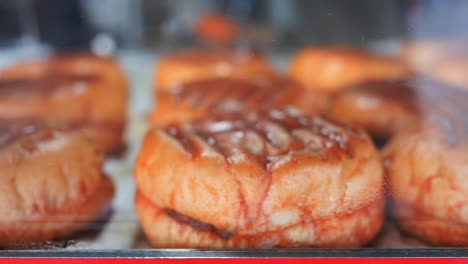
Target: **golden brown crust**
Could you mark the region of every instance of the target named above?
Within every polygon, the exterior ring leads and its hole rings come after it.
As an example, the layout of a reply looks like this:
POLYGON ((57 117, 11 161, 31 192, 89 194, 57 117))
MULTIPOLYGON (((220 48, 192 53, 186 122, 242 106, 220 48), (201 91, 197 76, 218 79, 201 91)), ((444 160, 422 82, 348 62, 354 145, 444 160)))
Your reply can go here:
POLYGON ((356 49, 340 47, 322 48, 318 47, 314 48, 310 47, 303 50, 296 54, 291 63, 290 70, 290 76, 308 88, 330 93, 335 93, 352 85, 363 82, 381 80, 396 80, 409 76, 411 73, 406 66, 397 60, 390 58, 369 53, 356 49))
POLYGON ((395 136, 383 152, 383 156, 391 189, 392 195, 398 200, 411 205, 418 210, 455 221, 468 223, 468 206, 467 199, 468 187, 465 180, 467 163, 466 164, 467 153, 466 128, 453 126, 446 119, 443 124, 427 123, 419 123, 406 129, 395 136))
POLYGON ((374 136, 381 139, 386 139, 410 125, 428 118, 436 117, 440 119, 463 119, 462 115, 468 111, 466 102, 468 99, 468 92, 462 89, 458 89, 452 86, 425 78, 419 77, 402 80, 371 82, 359 84, 346 89, 338 94, 333 98, 329 113, 333 117, 338 120, 356 125, 364 128, 374 136))
POLYGON ((48 241, 59 238, 66 238, 91 225, 103 215, 110 204, 109 202, 114 194, 114 187, 112 183, 108 178, 103 176, 102 183, 97 187, 98 191, 76 203, 68 204, 64 207, 54 211, 50 211, 40 216, 32 216, 27 218, 17 219, 15 218, 10 220, 6 219, 0 220, 0 247, 4 247, 8 248, 37 241, 48 241))
POLYGON ((418 90, 407 81, 388 81, 384 82, 370 82, 357 85, 343 91, 336 96, 330 109, 329 114, 338 120, 356 125, 365 129, 372 135, 377 138, 384 139, 388 138, 408 125, 416 121, 421 117, 422 113, 421 101, 418 94, 418 90))
POLYGON ((378 154, 368 136, 359 130, 339 124, 319 116, 305 116, 294 109, 227 115, 154 129, 148 133, 136 163, 135 175, 139 192, 158 207, 171 209, 181 214, 211 225, 217 229, 243 234, 273 231, 296 225, 306 219, 321 219, 348 212, 352 212, 383 198, 383 181, 382 170, 378 154))
POLYGON ((1 136, 3 140, 0 144, 0 204, 0 246, 6 246, 19 242, 37 241, 52 239, 75 232, 100 216, 107 207, 113 195, 113 184, 103 176, 101 170, 103 157, 97 153, 94 147, 82 133, 65 130, 39 126, 35 123, 26 122, 20 123, 2 122, 1 136))
POLYGON ((121 70, 112 60, 100 58, 89 55, 71 55, 54 57, 41 61, 20 64, 0 71, 0 114, 2 118, 28 118, 48 120, 53 122, 87 130, 94 126, 106 126, 114 128, 106 130, 109 136, 105 141, 101 140, 105 137, 90 137, 102 151, 109 152, 122 144, 122 134, 126 119, 126 106, 128 98, 127 85, 121 70))
POLYGON ((234 21, 228 17, 221 14, 215 13, 208 13, 201 16, 196 23, 193 29, 193 34, 201 40, 209 42, 215 44, 232 44, 235 40, 239 38, 240 34, 240 29, 238 24, 234 21))
POLYGON ((406 232, 432 244, 436 246, 468 247, 468 224, 456 222, 435 217, 429 214, 427 214, 409 206, 399 203, 394 203, 393 210, 394 214, 397 219, 399 224, 406 232))
POLYGON ((155 74, 156 78, 155 85, 155 91, 164 91, 188 82, 219 77, 236 77, 257 78, 262 79, 274 75, 274 71, 265 58, 257 54, 243 51, 216 51, 194 50, 183 50, 169 55, 161 59, 155 69, 155 74))
POLYGON ((235 248, 255 249, 264 248, 278 248, 317 247, 330 248, 359 247, 364 245, 376 235, 382 226, 384 200, 382 199, 358 210, 317 220, 306 219, 302 222, 294 225, 285 227, 281 230, 242 235, 230 234, 228 240, 222 230, 215 230, 207 224, 198 222, 192 223, 175 218, 173 214, 155 205, 137 190, 135 204, 137 211, 145 233, 151 245, 156 248, 197 248, 212 249, 235 248))
POLYGON ((448 235, 457 230, 465 230, 468 223, 468 186, 466 182, 468 167, 468 155, 467 124, 461 118, 455 122, 450 118, 444 117, 428 122, 418 123, 398 133, 383 151, 383 157, 392 197, 401 207, 408 206, 412 209, 397 209, 397 215, 402 216, 403 226, 409 228, 415 224, 411 221, 422 220, 429 222, 421 224, 428 229, 426 231, 423 227, 413 228, 410 232, 415 234, 434 243, 438 242, 450 245, 459 243, 459 238, 448 235), (450 227, 450 223, 458 223, 460 227, 450 227), (447 228, 444 234, 443 228, 447 228))
POLYGON ((307 91, 295 82, 285 79, 276 78, 260 81, 254 81, 236 78, 218 78, 192 82, 181 86, 180 88, 158 93, 157 106, 151 117, 151 123, 154 125, 162 125, 172 122, 188 121, 212 115, 216 113, 246 113, 266 109, 293 106, 309 113, 318 113, 323 112, 328 108, 329 98, 323 94, 307 91))

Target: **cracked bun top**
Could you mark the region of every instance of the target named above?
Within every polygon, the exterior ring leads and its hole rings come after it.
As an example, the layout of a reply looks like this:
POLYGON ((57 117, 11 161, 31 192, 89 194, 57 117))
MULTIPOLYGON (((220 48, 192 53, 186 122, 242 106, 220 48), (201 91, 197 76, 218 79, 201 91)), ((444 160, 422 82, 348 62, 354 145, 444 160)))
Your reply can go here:
POLYGON ((174 123, 149 131, 137 160, 135 174, 140 193, 158 207, 173 210, 180 214, 211 225, 217 229, 238 234, 278 228, 275 216, 286 210, 294 211, 294 216, 280 225, 293 225, 306 218, 311 219, 337 216, 363 207, 383 197, 383 176, 378 154, 367 134, 359 129, 344 125, 319 115, 307 115, 293 107, 244 113, 221 114, 184 123, 174 123))

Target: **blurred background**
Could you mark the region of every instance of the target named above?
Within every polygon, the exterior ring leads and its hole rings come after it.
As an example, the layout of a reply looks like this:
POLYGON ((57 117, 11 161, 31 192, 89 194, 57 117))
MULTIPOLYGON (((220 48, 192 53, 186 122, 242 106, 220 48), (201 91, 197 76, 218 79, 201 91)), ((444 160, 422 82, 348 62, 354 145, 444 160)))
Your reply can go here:
POLYGON ((231 24, 214 19, 210 20, 212 38, 236 40, 236 45, 253 47, 267 51, 293 50, 308 44, 348 44, 360 46, 368 46, 380 43, 391 45, 404 38, 414 38, 463 36, 468 34, 468 1, 460 0, 388 0, 384 1, 366 0, 344 1, 338 0, 202 0, 7 0, 1 0, 0 5, 0 48, 33 53, 46 50, 74 50, 91 49, 99 53, 108 53, 120 49, 160 49, 191 45, 197 41, 193 34, 204 34, 202 23, 208 14, 215 14, 227 19, 231 24))

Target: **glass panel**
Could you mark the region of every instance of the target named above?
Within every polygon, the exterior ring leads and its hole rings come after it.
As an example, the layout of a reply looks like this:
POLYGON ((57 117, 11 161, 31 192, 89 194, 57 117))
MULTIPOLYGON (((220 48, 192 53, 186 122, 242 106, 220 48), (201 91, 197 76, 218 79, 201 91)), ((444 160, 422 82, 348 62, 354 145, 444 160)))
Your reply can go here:
POLYGON ((27 254, 60 254, 49 250, 77 250, 73 254, 157 256, 187 256, 191 254, 274 255, 399 256, 406 254, 426 256, 466 255, 468 240, 468 157, 467 133, 468 65, 467 45, 468 1, 348 1, 213 0, 181 1, 119 0, 94 1, 26 0, 0 2, 0 248, 7 250, 39 250, 27 254), (168 250, 190 248, 216 251, 168 250))

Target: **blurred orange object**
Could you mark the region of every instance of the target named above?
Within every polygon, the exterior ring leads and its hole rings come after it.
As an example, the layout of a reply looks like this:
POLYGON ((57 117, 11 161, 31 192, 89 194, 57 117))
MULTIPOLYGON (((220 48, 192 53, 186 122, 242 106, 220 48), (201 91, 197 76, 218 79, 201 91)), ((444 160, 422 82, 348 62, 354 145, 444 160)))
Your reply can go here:
POLYGON ((151 124, 157 126, 165 125, 174 122, 185 122, 213 115, 215 113, 247 113, 255 111, 274 108, 293 107, 301 110, 307 113, 320 113, 329 108, 330 99, 322 93, 307 90, 297 83, 288 79, 271 77, 270 79, 256 80, 253 78, 216 78, 190 82, 182 85, 177 89, 159 92, 157 96, 158 103, 151 117, 151 124))
POLYGON ((207 79, 223 77, 261 78, 269 78, 275 74, 274 70, 265 57, 259 54, 246 51, 224 51, 215 51, 190 49, 175 52, 164 57, 159 61, 154 70, 155 78, 155 90, 162 91, 177 87, 185 83, 190 82, 207 79))
POLYGON ((362 50, 346 47, 310 47, 300 51, 293 59, 290 66, 290 74, 291 78, 299 82, 308 88, 330 93, 335 93, 355 84, 369 81, 386 80, 396 80, 404 78, 411 74, 410 70, 402 63, 395 59, 375 54, 362 50))
POLYGON ((196 23, 193 30, 194 35, 202 40, 208 41, 210 42, 226 44, 232 42, 238 38, 240 34, 240 29, 238 24, 234 21, 228 17, 221 14, 213 13, 202 15, 196 23))
POLYGON ((126 113, 128 97, 128 85, 123 71, 114 59, 103 58, 88 54, 68 54, 66 55, 58 55, 42 60, 25 62, 0 70, 0 117, 12 119, 26 118, 41 119, 66 125, 83 130, 86 135, 95 142, 99 150, 112 154, 116 153, 123 146, 123 135, 126 122, 126 113))

